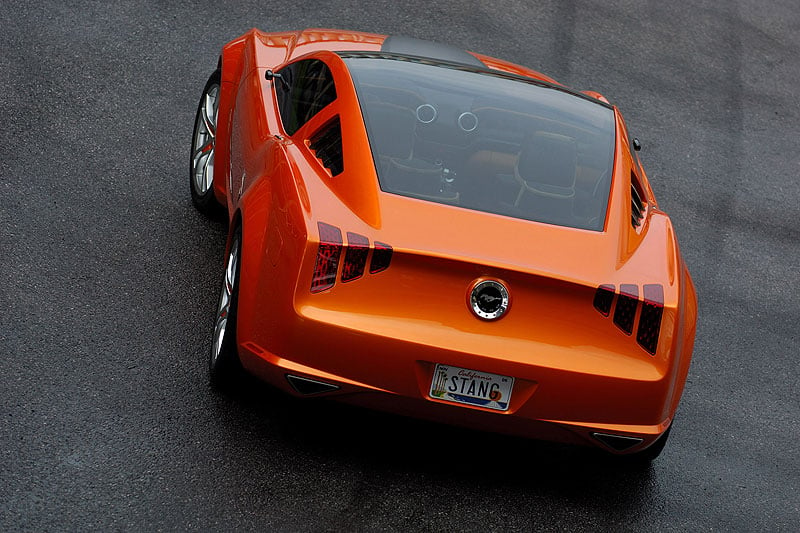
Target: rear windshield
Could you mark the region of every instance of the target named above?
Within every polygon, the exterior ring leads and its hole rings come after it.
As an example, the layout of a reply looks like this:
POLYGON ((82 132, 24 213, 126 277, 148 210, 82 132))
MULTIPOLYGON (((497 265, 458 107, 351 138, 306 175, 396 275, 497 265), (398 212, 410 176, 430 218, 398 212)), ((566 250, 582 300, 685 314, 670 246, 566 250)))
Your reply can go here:
POLYGON ((615 126, 613 109, 563 90, 536 82, 459 66, 402 57, 364 57, 342 54, 353 78, 365 121, 381 189, 391 193, 480 211, 551 224, 600 231, 603 227, 608 201, 613 162, 615 126))

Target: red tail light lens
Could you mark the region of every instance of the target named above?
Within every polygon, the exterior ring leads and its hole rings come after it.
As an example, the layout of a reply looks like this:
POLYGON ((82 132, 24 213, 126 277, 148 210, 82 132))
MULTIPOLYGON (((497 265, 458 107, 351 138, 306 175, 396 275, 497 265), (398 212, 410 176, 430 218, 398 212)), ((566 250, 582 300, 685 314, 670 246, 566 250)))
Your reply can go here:
POLYGON ((638 305, 638 286, 633 284, 620 284, 620 291, 615 309, 613 321, 622 331, 628 335, 632 333, 635 316, 638 305))
POLYGON ((596 291, 593 304, 596 310, 606 317, 609 316, 615 292, 615 285, 601 285, 596 291))
POLYGON ((393 250, 391 246, 385 243, 379 242, 376 241, 370 265, 370 273, 373 274, 386 270, 389 266, 392 258, 393 250))
POLYGON ((664 296, 663 286, 656 284, 647 284, 643 286, 644 297, 644 301, 637 333, 637 342, 650 354, 655 355, 658 341, 663 312, 664 296))
POLYGON ((329 289, 334 286, 338 269, 339 260, 343 246, 342 235, 340 229, 336 227, 322 222, 318 222, 318 226, 320 238, 318 251, 311 284, 311 292, 314 293, 329 289))
MULTIPOLYGON (((313 294, 330 289, 335 285, 338 271, 339 262, 344 246, 341 231, 338 227, 318 221, 319 239, 319 245, 310 289, 313 294)), ((344 283, 363 277, 370 249, 370 242, 368 237, 352 232, 347 232, 347 248, 340 280, 344 283)), ((393 250, 390 245, 379 242, 375 242, 370 265, 370 273, 374 274, 385 270, 390 266, 393 250)))
MULTIPOLYGON (((636 337, 638 344, 651 355, 655 355, 658 343, 664 307, 664 287, 659 284, 644 284, 643 289, 643 299, 636 337)), ((626 334, 631 336, 639 303, 638 292, 638 286, 633 284, 621 284, 614 310, 613 322, 626 334)), ((593 304, 594 308, 604 316, 608 317, 614 304, 615 286, 611 284, 605 284, 598 287, 595 293, 593 304)))
POLYGON ((369 248, 369 239, 362 235, 350 232, 347 232, 347 247, 341 277, 341 282, 348 282, 360 278, 363 274, 365 269, 369 248))

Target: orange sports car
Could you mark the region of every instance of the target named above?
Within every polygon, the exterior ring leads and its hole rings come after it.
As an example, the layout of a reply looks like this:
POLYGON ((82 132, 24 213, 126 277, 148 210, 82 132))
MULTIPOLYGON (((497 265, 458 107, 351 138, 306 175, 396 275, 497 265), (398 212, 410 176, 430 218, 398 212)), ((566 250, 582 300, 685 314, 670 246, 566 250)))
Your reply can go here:
POLYGON ((239 367, 296 396, 334 397, 342 401, 448 423, 542 439, 594 445, 613 453, 651 459, 663 449, 685 384, 696 330, 697 297, 668 216, 659 209, 638 156, 639 142, 629 134, 619 111, 597 92, 573 90, 532 69, 446 45, 404 37, 320 29, 269 34, 253 30, 225 45, 216 68, 203 90, 195 122, 190 161, 192 202, 203 212, 226 209, 229 223, 225 271, 214 329, 210 361, 212 383, 231 378, 239 367))

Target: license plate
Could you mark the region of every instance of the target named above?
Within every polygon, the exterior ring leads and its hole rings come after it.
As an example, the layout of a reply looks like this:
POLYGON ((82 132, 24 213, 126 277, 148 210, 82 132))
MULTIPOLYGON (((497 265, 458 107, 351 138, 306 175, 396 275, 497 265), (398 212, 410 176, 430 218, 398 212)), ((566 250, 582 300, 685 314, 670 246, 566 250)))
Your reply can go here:
POLYGON ((508 409, 514 382, 514 378, 506 376, 466 369, 447 365, 437 364, 434 373, 429 393, 432 398, 463 404, 504 411, 508 409))

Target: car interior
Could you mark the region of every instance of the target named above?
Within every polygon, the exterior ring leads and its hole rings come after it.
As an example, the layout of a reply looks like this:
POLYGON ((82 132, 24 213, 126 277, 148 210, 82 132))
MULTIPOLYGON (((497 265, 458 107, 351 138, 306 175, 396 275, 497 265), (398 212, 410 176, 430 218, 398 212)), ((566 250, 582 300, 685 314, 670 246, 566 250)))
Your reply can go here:
POLYGON ((565 226, 597 230, 602 230, 610 186, 609 169, 613 160, 613 133, 580 121, 567 120, 547 106, 515 105, 506 98, 481 96, 455 92, 445 93, 423 85, 409 89, 372 83, 361 83, 358 87, 359 97, 370 140, 382 190, 406 196, 492 213, 565 226))

